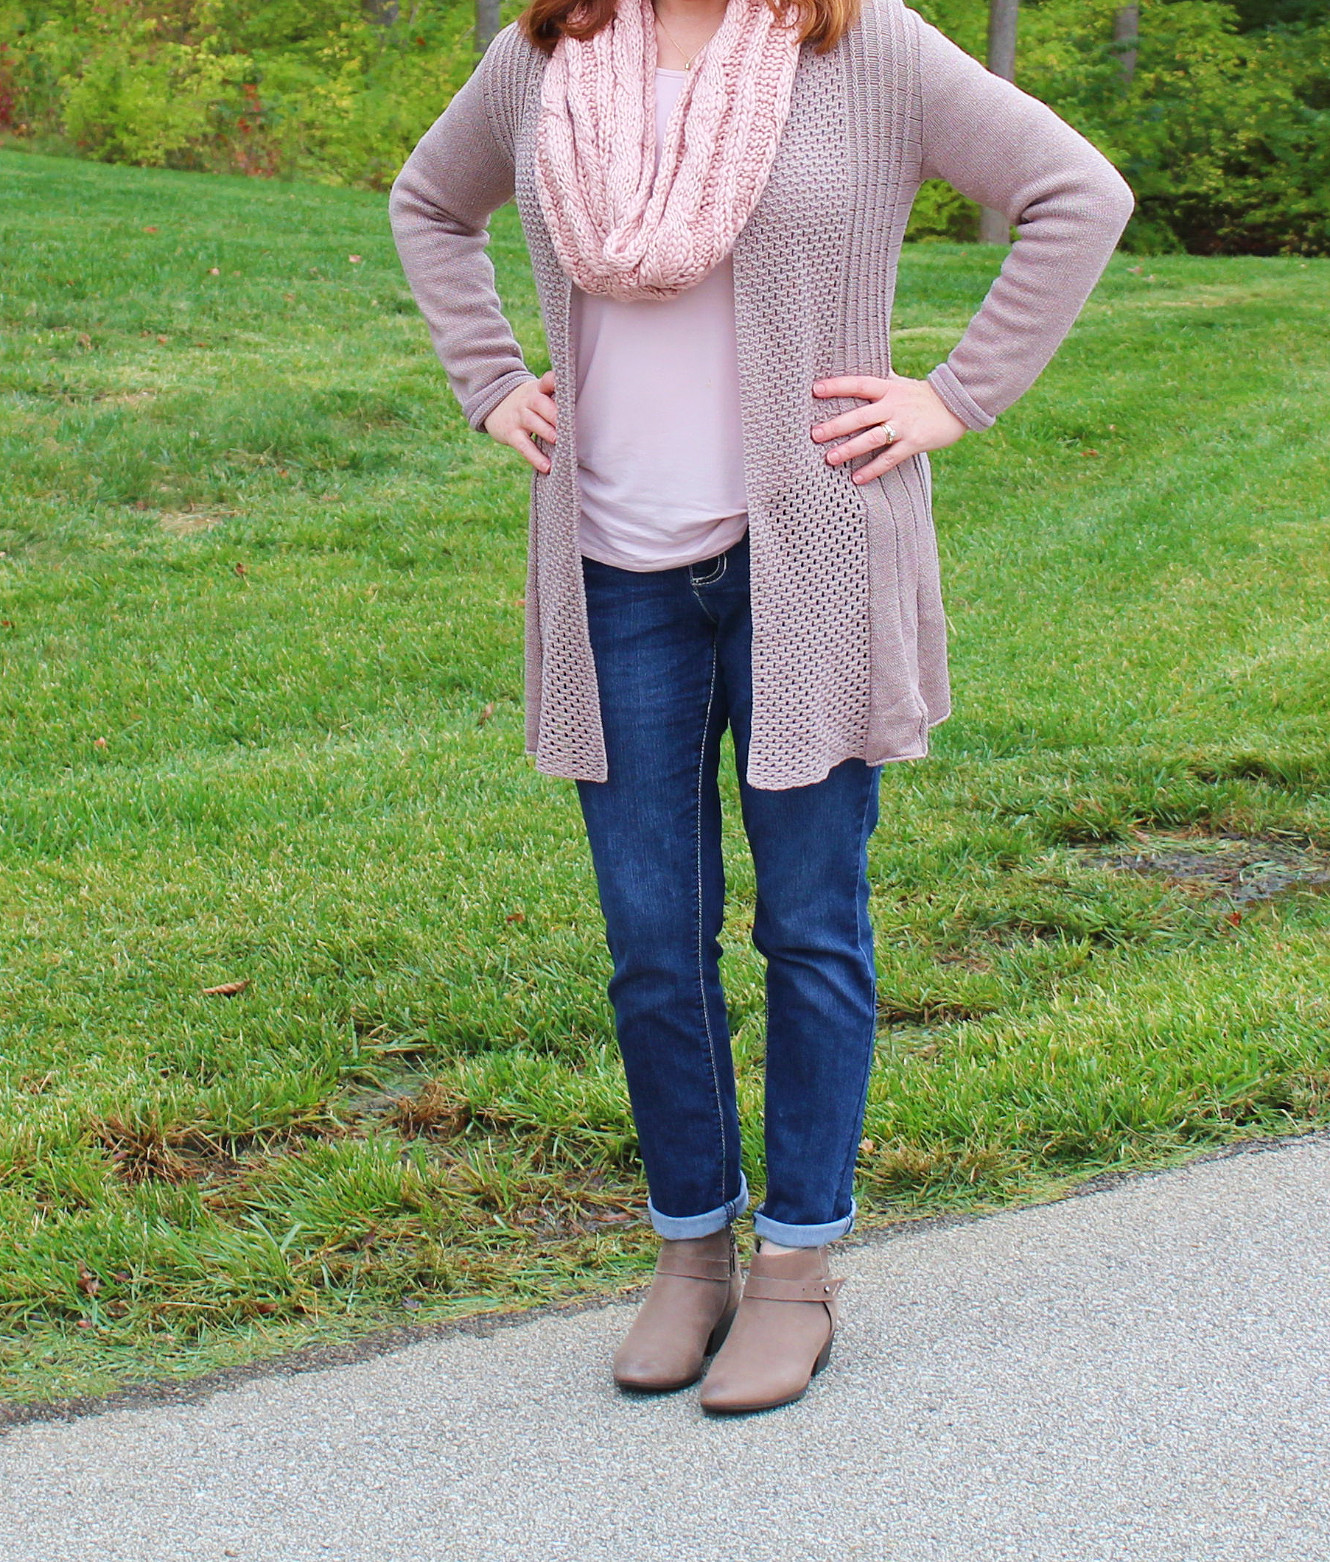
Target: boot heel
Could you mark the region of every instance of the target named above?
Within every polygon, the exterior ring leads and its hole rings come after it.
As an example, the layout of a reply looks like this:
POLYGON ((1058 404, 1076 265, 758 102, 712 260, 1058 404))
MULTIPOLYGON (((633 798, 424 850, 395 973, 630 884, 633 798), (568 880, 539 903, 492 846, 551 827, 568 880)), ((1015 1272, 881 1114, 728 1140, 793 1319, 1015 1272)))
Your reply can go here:
POLYGON ((753 1256, 733 1330, 711 1364, 701 1394, 701 1409, 710 1414, 749 1414, 793 1402, 805 1394, 811 1379, 828 1365, 837 1324, 837 1294, 843 1282, 827 1273, 825 1247, 753 1256))
POLYGON ((706 1355, 714 1355, 721 1347, 729 1333, 734 1320, 737 1314, 737 1307, 727 1312, 716 1325, 709 1338, 706 1348, 706 1355))

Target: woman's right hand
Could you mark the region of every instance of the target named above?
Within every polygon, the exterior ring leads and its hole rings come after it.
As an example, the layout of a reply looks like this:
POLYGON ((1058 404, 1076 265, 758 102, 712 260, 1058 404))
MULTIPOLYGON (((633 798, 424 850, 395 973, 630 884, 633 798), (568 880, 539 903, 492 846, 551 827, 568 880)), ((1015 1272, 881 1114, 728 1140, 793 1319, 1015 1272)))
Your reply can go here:
POLYGON ((550 444, 556 440, 557 412, 553 394, 555 386, 554 374, 551 369, 538 379, 523 382, 499 402, 484 421, 485 430, 495 439, 516 449, 538 473, 549 473, 551 460, 533 441, 533 435, 550 444))

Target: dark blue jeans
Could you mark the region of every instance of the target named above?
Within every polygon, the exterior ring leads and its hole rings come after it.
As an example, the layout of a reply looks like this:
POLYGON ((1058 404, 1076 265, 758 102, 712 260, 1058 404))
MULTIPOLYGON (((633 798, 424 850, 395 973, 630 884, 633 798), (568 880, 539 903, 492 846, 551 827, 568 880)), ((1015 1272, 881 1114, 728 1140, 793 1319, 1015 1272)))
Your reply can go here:
POLYGON ((584 580, 607 752, 608 780, 578 783, 614 968, 609 991, 649 1188, 652 1225, 665 1238, 698 1237, 721 1229, 747 1206, 727 1017, 719 970, 724 894, 718 766, 723 732, 733 730, 743 819, 756 873, 755 945, 768 962, 765 1121, 767 1193, 754 1222, 759 1234, 791 1247, 813 1247, 846 1234, 854 1220, 853 1178, 874 1043, 875 984, 865 848, 877 820, 880 768, 847 759, 816 785, 776 791, 752 788, 745 779, 753 703, 747 539, 718 557, 692 566, 638 574, 584 559, 584 580))

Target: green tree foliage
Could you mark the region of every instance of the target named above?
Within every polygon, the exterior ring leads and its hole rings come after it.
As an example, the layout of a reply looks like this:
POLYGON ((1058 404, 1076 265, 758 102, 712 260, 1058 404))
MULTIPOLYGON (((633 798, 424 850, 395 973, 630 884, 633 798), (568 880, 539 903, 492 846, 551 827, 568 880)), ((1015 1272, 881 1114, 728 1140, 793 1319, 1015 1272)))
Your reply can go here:
POLYGON ((1326 19, 1327 0, 1231 0, 1239 31, 1246 31, 1286 24, 1311 24, 1326 19))
MULTIPOLYGON (((116 161, 283 176, 383 188, 472 66, 472 0, 0 0, 0 138, 116 161)), ((1023 0, 1016 79, 1089 136, 1123 170, 1139 200, 1124 246, 1146 252, 1330 254, 1330 7, 1325 0, 1143 0, 1136 70, 1127 83, 1113 41, 1114 0, 1023 0)), ((976 236, 976 208, 945 186, 929 183, 915 205, 912 238, 968 239, 976 236)), ((921 12, 972 53, 984 56, 987 0, 914 0, 921 12)))
POLYGON ((470 7, 455 0, 419 0, 408 6, 350 0, 109 0, 0 0, 0 127, 42 144, 68 142, 77 151, 103 160, 301 178, 382 188, 390 181, 412 145, 465 78, 473 62, 470 7))
MULTIPOLYGON (((1108 154, 1136 191, 1139 206, 1123 239, 1124 248, 1147 252, 1330 254, 1330 4, 1315 0, 1143 0, 1135 73, 1127 84, 1113 40, 1113 19, 1120 0, 1022 0, 1016 82, 1055 108, 1108 154)), ((973 238, 974 210, 945 187, 925 185, 911 220, 913 238, 973 238)), ((984 55, 987 0, 912 0, 922 13, 978 58, 984 55)))
POLYGON ((1127 236, 1127 246, 1149 251, 1184 250, 1195 253, 1330 254, 1330 22, 1322 5, 1319 21, 1289 20, 1299 8, 1288 0, 1253 0, 1245 9, 1215 0, 1145 0, 1136 65, 1130 85, 1124 81, 1111 39, 1115 0, 1044 0, 1024 8, 1018 68, 1019 85, 1056 107, 1111 157, 1137 193, 1138 209, 1127 236), (1273 16, 1269 26, 1254 26, 1254 16, 1273 16))

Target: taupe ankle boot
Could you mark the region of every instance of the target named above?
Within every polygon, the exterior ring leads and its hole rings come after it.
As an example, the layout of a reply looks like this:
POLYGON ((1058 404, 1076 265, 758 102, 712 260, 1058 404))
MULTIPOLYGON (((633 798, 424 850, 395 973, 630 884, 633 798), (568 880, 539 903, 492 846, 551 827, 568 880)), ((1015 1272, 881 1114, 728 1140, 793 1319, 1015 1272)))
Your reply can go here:
POLYGON ((663 1242, 651 1288, 613 1362, 614 1379, 621 1387, 643 1392, 667 1392, 689 1386, 701 1376, 706 1356, 717 1349, 727 1333, 739 1302, 742 1285, 733 1230, 726 1228, 707 1237, 663 1242))
POLYGON ((837 1292, 844 1281, 829 1277, 826 1247, 753 1257, 736 1318, 706 1377, 701 1394, 702 1408, 713 1413, 753 1412, 785 1404, 802 1397, 811 1380, 828 1362, 838 1316, 837 1292))

